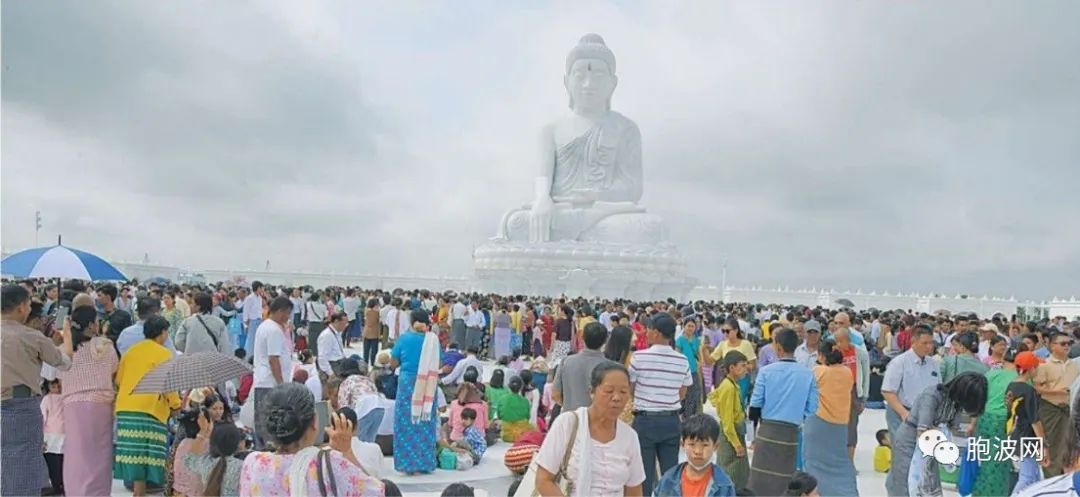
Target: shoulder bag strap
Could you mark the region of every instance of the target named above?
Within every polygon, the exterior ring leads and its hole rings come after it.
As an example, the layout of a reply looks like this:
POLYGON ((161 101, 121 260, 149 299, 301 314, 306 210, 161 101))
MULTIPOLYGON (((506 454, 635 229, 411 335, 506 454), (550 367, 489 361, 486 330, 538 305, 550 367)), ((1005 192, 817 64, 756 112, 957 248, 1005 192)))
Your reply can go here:
POLYGON ((562 480, 567 478, 567 471, 568 465, 576 440, 579 428, 580 417, 577 412, 573 412, 566 413, 573 417, 573 427, 572 427, 570 440, 567 446, 557 474, 556 475, 556 483, 560 483, 562 480))
POLYGON ((206 324, 200 315, 195 316, 202 325, 213 342, 216 350, 219 346, 218 339, 206 324))
POLYGON ((328 497, 327 486, 329 482, 329 487, 330 495, 338 496, 338 490, 336 484, 330 459, 330 449, 323 449, 319 451, 317 459, 317 477, 320 494, 324 497, 328 497))

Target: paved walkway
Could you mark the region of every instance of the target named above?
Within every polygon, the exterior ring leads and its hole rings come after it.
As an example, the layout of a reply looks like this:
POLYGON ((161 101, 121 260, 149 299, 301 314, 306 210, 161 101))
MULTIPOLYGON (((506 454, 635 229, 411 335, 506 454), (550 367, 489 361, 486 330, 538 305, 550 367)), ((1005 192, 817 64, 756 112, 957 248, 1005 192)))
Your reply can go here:
MULTIPOLYGON (((504 496, 514 479, 503 464, 503 455, 510 445, 501 441, 489 449, 481 463, 472 469, 465 472, 437 470, 433 474, 414 476, 407 476, 393 471, 393 459, 388 457, 384 462, 384 468, 388 468, 388 473, 385 478, 394 481, 406 495, 438 495, 448 484, 460 482, 470 485, 492 497, 504 496)), ((873 452, 877 444, 875 434, 877 430, 886 428, 884 411, 867 409, 861 417, 859 427, 859 444, 856 450, 855 463, 858 474, 857 478, 860 496, 874 496, 885 495, 885 474, 873 472, 873 452)), ((113 495, 132 495, 123 486, 121 482, 115 481, 113 495)), ((494 362, 484 362, 485 380, 494 369, 494 362)), ((956 492, 950 487, 946 487, 945 496, 955 496, 956 492)), ((360 354, 358 349, 348 349, 353 353, 360 354)), ((711 407, 706 406, 706 412, 713 413, 711 407)))

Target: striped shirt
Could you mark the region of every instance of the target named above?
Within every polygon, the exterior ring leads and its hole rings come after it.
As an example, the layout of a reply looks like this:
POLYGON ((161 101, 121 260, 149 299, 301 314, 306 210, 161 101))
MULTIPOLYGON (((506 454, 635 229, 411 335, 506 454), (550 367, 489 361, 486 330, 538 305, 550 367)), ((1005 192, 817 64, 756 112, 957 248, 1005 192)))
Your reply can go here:
POLYGON ((642 411, 673 411, 681 408, 680 388, 692 386, 693 382, 688 361, 685 356, 667 345, 653 345, 648 349, 637 352, 632 356, 629 367, 630 380, 634 387, 634 409, 642 411))

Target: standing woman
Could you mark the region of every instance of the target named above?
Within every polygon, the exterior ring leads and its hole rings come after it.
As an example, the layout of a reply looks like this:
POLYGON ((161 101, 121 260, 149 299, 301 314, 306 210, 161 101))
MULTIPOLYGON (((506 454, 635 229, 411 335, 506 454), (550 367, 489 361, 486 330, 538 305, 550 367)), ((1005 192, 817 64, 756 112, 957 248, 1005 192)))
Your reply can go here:
POLYGON ((80 307, 71 312, 70 330, 65 330, 65 334, 72 336, 71 345, 74 351, 64 350, 72 359, 71 369, 56 373, 63 385, 63 412, 70 421, 64 425, 64 451, 67 456, 63 469, 67 495, 88 496, 111 496, 113 449, 113 402, 116 396, 113 381, 119 361, 112 341, 100 334, 96 311, 91 307, 80 307))
POLYGON ((806 419, 803 430, 805 472, 818 476, 820 482, 819 493, 825 497, 859 496, 853 460, 849 456, 844 446, 836 441, 847 439, 855 381, 849 369, 844 363, 844 353, 834 344, 826 340, 820 345, 818 358, 819 364, 813 370, 819 397, 819 407, 817 412, 806 419))
POLYGON ((162 301, 164 305, 164 309, 161 314, 166 319, 169 324, 168 331, 169 338, 175 341, 175 336, 181 324, 185 317, 180 309, 176 305, 176 293, 172 291, 166 291, 162 301))
POLYGON ((550 305, 545 305, 539 319, 541 331, 541 339, 542 351, 539 355, 547 356, 552 353, 553 342, 556 329, 556 321, 553 309, 550 305))
POLYGON ((416 310, 411 312, 412 328, 400 336, 391 352, 391 368, 400 368, 394 411, 394 466, 397 471, 411 475, 433 472, 436 466, 435 448, 436 442, 436 424, 439 420, 434 402, 440 369, 438 338, 430 332, 430 316, 426 310, 416 310))
POLYGON ((522 315, 521 329, 522 337, 522 355, 537 357, 535 350, 534 342, 536 338, 534 335, 534 329, 536 325, 536 315, 531 305, 527 305, 522 315))
POLYGON ((998 455, 1001 451, 1001 441, 1008 438, 1006 430, 1006 419, 1008 415, 1008 408, 1006 404, 1006 393, 1010 384, 1018 378, 1017 367, 1014 362, 1018 352, 1012 348, 1004 353, 1002 366, 990 370, 985 374, 988 384, 986 409, 977 421, 976 431, 973 436, 980 440, 989 440, 989 452, 984 457, 980 457, 978 474, 971 495, 982 497, 1009 495, 1011 490, 1009 486, 1011 472, 1013 468, 1012 462, 998 455))
POLYGON ((955 354, 944 358, 940 367, 941 373, 941 381, 945 383, 964 372, 971 372, 981 375, 985 374, 989 368, 977 356, 979 340, 977 335, 973 332, 960 332, 953 337, 951 345, 955 354))
POLYGON ((990 340, 990 344, 989 348, 990 352, 988 356, 982 362, 992 370, 1002 368, 1004 363, 1004 358, 1007 348, 1007 342, 1005 338, 1000 335, 995 334, 990 340))
POLYGON ((750 396, 752 391, 751 375, 755 368, 757 356, 751 343, 745 337, 736 318, 727 318, 722 327, 722 331, 726 336, 726 340, 722 341, 712 352, 711 357, 712 361, 718 361, 725 357, 729 351, 740 351, 747 359, 747 374, 738 381, 743 406, 749 405, 750 396))
POLYGON ((590 380, 592 404, 561 415, 555 420, 535 457, 538 463, 535 484, 536 491, 542 496, 565 496, 555 478, 566 460, 565 477, 573 483, 573 496, 625 497, 640 497, 645 479, 644 466, 637 434, 632 427, 618 419, 628 402, 630 390, 629 374, 624 366, 609 361, 593 368, 590 380))
POLYGON ((647 331, 644 325, 646 318, 645 312, 639 312, 636 316, 631 326, 634 336, 634 350, 643 350, 649 348, 646 332, 647 331))
POLYGON ((558 364, 569 355, 571 348, 571 343, 575 335, 573 321, 574 312, 568 305, 563 305, 560 309, 559 317, 555 323, 555 331, 554 342, 551 354, 551 359, 554 364, 558 364))
POLYGON ((381 327, 379 309, 379 302, 377 298, 372 298, 367 302, 367 307, 364 311, 363 336, 363 357, 369 366, 373 366, 377 354, 379 349, 381 333, 381 327))
POLYGON ((682 334, 675 340, 675 349, 684 355, 688 361, 693 383, 687 390, 682 402, 683 416, 688 417, 702 412, 703 392, 703 383, 700 366, 703 362, 702 357, 701 337, 697 336, 697 322, 693 319, 687 319, 683 321, 682 334))
POLYGON ((166 482, 165 468, 168 452, 166 441, 168 430, 166 423, 172 411, 179 409, 181 402, 177 393, 159 394, 133 394, 133 390, 146 373, 172 358, 172 352, 163 345, 168 337, 169 322, 163 316, 152 316, 143 323, 145 339, 129 348, 120 360, 116 376, 118 391, 115 407, 117 418, 115 462, 113 468, 113 478, 133 482, 133 495, 138 496, 146 495, 147 484, 161 485, 166 482))
POLYGON ((951 430, 958 429, 963 415, 978 416, 984 411, 987 395, 987 378, 979 374, 968 372, 957 376, 947 383, 929 387, 920 394, 906 419, 899 425, 893 438, 893 455, 886 481, 886 489, 889 497, 927 496, 942 495, 939 468, 935 459, 916 454, 918 437, 928 430, 936 430, 944 424, 951 430))
POLYGON ((493 355, 497 359, 511 354, 511 316, 508 314, 506 305, 502 304, 499 308, 494 317, 493 355))

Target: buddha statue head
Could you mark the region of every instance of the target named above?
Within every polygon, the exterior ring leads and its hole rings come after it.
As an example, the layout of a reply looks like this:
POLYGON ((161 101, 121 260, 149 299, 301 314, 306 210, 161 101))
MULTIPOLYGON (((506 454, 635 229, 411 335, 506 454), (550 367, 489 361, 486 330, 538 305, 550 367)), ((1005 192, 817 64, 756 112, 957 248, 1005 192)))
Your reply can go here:
POLYGON ((566 60, 566 73, 564 77, 564 84, 569 96, 569 107, 576 112, 595 112, 611 110, 611 98, 619 80, 615 74, 616 64, 614 54, 606 45, 602 37, 596 34, 586 34, 570 52, 566 60))

